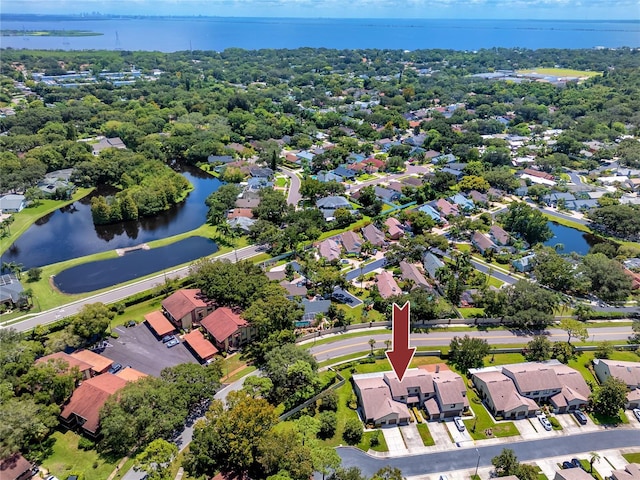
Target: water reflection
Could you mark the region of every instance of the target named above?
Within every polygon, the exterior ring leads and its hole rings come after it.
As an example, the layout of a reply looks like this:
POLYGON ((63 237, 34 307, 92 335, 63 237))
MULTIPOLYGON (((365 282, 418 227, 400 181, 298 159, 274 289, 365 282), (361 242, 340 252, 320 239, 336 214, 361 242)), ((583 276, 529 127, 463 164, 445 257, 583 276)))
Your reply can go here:
POLYGON ((91 198, 96 195, 109 195, 114 193, 113 189, 100 188, 91 195, 58 210, 40 219, 33 225, 2 255, 0 261, 21 263, 27 269, 59 262, 112 249, 128 247, 182 233, 196 228, 206 221, 207 208, 204 202, 207 196, 218 188, 221 184, 219 180, 194 167, 185 166, 176 168, 193 184, 194 188, 183 202, 157 216, 109 225, 95 226, 92 221, 90 209, 91 198))

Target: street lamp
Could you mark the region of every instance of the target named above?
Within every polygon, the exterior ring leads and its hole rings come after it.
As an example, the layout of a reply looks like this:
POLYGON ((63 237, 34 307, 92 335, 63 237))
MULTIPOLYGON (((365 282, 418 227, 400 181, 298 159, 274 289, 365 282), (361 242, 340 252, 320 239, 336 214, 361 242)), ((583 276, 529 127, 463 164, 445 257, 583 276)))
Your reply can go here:
POLYGON ((480 456, 478 448, 476 448, 476 452, 478 456, 475 472, 474 477, 477 477, 478 469, 479 468, 480 456))

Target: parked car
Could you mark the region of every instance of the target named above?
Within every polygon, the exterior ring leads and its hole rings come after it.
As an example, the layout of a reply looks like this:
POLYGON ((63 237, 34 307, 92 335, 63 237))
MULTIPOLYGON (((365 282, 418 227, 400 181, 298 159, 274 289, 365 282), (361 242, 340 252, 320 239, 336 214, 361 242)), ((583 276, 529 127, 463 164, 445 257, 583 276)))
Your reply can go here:
POLYGON ((633 408, 633 413, 637 420, 640 421, 640 408, 635 408, 634 410, 633 408))
POLYGON ((541 415, 537 417, 545 430, 550 431, 552 430, 552 426, 550 422, 545 415, 541 415))
POLYGON ((167 348, 170 348, 175 346, 179 344, 180 342, 177 338, 173 338, 173 339, 166 343, 167 348))
POLYGON ((58 478, 53 475, 48 475, 50 476, 47 476, 45 480, 58 480, 58 478))
POLYGON ((134 320, 130 320, 124 324, 126 325, 124 326, 129 327, 135 327, 137 324, 138 323, 134 320))
POLYGON ((167 335, 162 338, 162 343, 167 343, 175 339, 175 336, 173 335, 167 335))
POLYGON ((574 415, 578 422, 582 425, 586 425, 587 423, 587 417, 585 413, 579 410, 574 411, 574 415))
POLYGON ((454 423, 459 431, 461 432, 465 430, 465 426, 461 418, 462 417, 454 417, 454 423))
POLYGON ((108 371, 108 373, 114 374, 120 371, 123 367, 120 363, 116 363, 112 365, 112 366, 108 371))
POLYGON ((574 468, 574 466, 571 462, 567 461, 564 461, 562 464, 562 468, 565 469, 569 469, 574 468))
POLYGON ((572 465, 576 468, 583 468, 583 467, 580 461, 576 458, 572 458, 571 461, 572 465))

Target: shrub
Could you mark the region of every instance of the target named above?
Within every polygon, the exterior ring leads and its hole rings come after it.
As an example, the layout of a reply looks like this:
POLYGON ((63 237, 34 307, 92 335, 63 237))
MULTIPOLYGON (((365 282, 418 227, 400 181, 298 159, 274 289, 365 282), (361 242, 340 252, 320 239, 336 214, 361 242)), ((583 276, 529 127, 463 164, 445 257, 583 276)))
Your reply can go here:
POLYGON ((380 444, 380 440, 379 437, 380 431, 378 430, 376 430, 372 435, 370 439, 370 446, 373 447, 377 446, 380 444))
POLYGON ((554 428, 559 428, 560 426, 559 421, 554 417, 550 416, 549 418, 548 416, 549 421, 554 428))
POLYGON ((351 445, 357 444, 361 441, 363 433, 363 425, 359 420, 355 418, 351 418, 346 422, 343 434, 343 437, 346 442, 351 445))
POLYGON ((328 390, 321 398, 320 411, 337 411, 338 405, 338 396, 336 390, 328 390))
POLYGON ((116 332, 110 332, 109 335, 111 338, 115 339, 119 338, 119 334, 116 332))
POLYGON ((327 411, 320 413, 319 417, 320 423, 320 429, 318 435, 320 438, 325 439, 331 438, 335 433, 337 426, 337 417, 335 413, 331 411, 327 411))
POLYGON ((90 450, 94 448, 95 447, 95 443, 91 440, 86 438, 87 437, 80 437, 79 441, 78 442, 78 449, 85 450, 90 450))

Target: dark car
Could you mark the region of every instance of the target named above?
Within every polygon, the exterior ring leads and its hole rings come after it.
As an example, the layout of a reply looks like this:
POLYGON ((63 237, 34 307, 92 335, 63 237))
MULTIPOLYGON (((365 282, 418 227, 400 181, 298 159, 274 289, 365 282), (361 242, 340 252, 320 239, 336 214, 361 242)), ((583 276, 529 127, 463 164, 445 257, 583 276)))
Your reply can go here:
POLYGON ((562 468, 564 469, 568 469, 575 468, 573 464, 572 463, 568 461, 564 461, 562 464, 562 468))
POLYGON ((135 327, 137 324, 137 322, 133 320, 130 320, 124 324, 126 325, 124 326, 129 327, 135 327))
POLYGON ((572 458, 571 461, 571 462, 575 468, 583 468, 583 467, 580 461, 576 458, 572 458))
POLYGON ((167 335, 162 338, 162 343, 167 343, 175 339, 175 336, 173 335, 167 335))
POLYGON ((120 363, 116 363, 112 365, 112 366, 108 371, 108 373, 114 374, 120 371, 123 367, 120 363))
POLYGON ((177 338, 173 338, 173 339, 166 343, 166 347, 169 348, 171 348, 179 344, 180 342, 177 338))
POLYGON ((582 425, 586 425, 587 423, 587 417, 585 413, 579 410, 574 411, 574 415, 578 422, 582 425))

